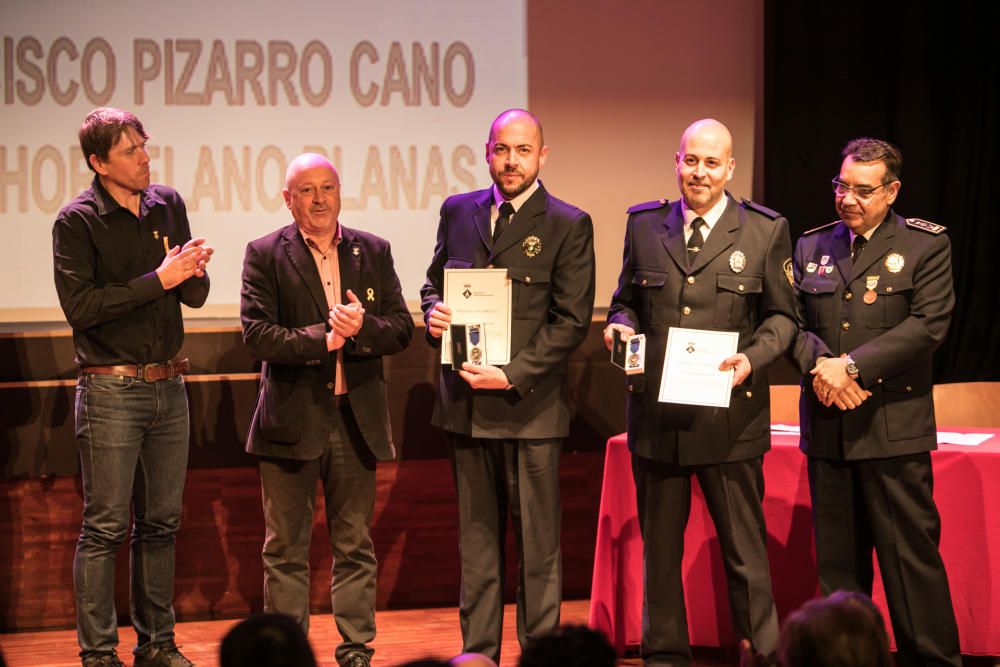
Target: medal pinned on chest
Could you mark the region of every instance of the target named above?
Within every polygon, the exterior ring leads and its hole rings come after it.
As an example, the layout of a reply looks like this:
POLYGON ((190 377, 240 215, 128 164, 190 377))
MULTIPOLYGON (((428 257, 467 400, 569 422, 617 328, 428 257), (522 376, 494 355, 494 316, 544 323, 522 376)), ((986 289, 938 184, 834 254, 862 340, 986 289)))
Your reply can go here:
POLYGON ((746 256, 741 250, 736 250, 729 256, 729 265, 733 273, 741 273, 746 267, 746 256))
POLYGON ((875 292, 880 276, 877 275, 873 276, 866 276, 866 291, 863 297, 864 304, 871 305, 877 300, 877 293, 875 292))

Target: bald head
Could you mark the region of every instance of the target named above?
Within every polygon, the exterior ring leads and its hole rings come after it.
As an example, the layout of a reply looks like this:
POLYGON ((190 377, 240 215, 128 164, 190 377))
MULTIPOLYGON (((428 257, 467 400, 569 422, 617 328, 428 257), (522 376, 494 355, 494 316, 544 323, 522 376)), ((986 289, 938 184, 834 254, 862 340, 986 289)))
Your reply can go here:
POLYGON ((675 167, 679 187, 685 204, 699 215, 704 215, 717 204, 725 194, 725 186, 732 176, 736 164, 732 156, 732 137, 727 127, 715 119, 702 119, 690 125, 682 135, 678 151, 675 156, 675 167))
POLYGON ((285 187, 282 192, 286 205, 291 212, 294 219, 304 233, 321 239, 332 238, 336 231, 341 204, 340 186, 339 177, 331 162, 324 156, 313 153, 306 153, 295 158, 287 167, 285 187))
POLYGON ((510 109, 501 113, 492 123, 486 147, 486 159, 492 179, 503 197, 508 200, 512 199, 531 188, 547 158, 548 148, 544 145, 540 122, 534 115, 523 109, 510 109))
POLYGON ((505 111, 498 115, 491 125, 488 140, 490 142, 494 141, 499 130, 509 125, 517 124, 526 128, 533 128, 537 133, 537 144, 539 148, 544 145, 544 141, 542 127, 538 118, 532 113, 524 109, 517 108, 513 108, 505 111))
POLYGON ((696 121, 687 127, 681 137, 679 150, 683 152, 688 141, 694 139, 701 141, 710 141, 719 146, 720 150, 724 150, 727 158, 732 155, 732 135, 726 126, 715 119, 708 118, 696 121))
POLYGON ((339 178, 333 165, 325 156, 314 153, 304 153, 293 159, 286 169, 285 182, 285 187, 289 189, 302 172, 312 169, 326 169, 336 177, 339 178))

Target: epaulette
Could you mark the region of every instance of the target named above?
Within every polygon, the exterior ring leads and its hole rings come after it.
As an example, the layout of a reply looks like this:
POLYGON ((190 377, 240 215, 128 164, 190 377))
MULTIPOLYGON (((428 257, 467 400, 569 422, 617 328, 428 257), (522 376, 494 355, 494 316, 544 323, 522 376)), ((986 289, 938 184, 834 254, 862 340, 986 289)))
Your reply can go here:
POLYGON ((742 198, 741 201, 743 206, 759 213, 773 220, 783 216, 779 213, 745 198, 742 198))
POLYGON ((943 233, 947 229, 945 226, 927 221, 919 218, 907 218, 906 221, 907 226, 927 232, 936 235, 943 233))
POLYGON ((627 209, 627 213, 631 214, 639 212, 658 209, 668 204, 668 200, 663 198, 634 205, 627 209))
POLYGON ((836 219, 835 221, 828 223, 812 229, 806 231, 802 233, 802 237, 803 236, 826 229, 835 225, 841 221, 836 219))

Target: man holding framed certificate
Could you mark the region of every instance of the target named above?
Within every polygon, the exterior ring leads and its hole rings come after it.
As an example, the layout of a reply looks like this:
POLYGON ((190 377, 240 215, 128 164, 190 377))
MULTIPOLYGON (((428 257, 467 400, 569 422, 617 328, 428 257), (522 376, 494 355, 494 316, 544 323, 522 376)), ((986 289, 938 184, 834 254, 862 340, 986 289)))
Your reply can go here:
POLYGON ((459 509, 462 580, 460 618, 465 652, 483 653, 499 663, 503 608, 505 527, 509 510, 517 540, 520 561, 517 620, 519 644, 558 627, 561 596, 560 516, 558 463, 561 445, 569 430, 570 408, 564 390, 569 355, 585 340, 592 315, 595 279, 592 220, 588 214, 548 194, 536 177, 548 154, 538 120, 528 111, 513 109, 501 113, 491 126, 485 156, 494 185, 484 190, 449 197, 442 205, 434 255, 421 293, 429 343, 437 348, 453 324, 484 325, 488 358, 510 356, 504 366, 465 362, 459 370, 443 364, 431 423, 450 432, 459 509), (484 296, 491 322, 501 322, 497 308, 507 292, 488 277, 478 280, 471 269, 505 269, 510 286, 509 337, 497 342, 487 323, 471 320, 475 311, 461 302, 484 296), (447 270, 462 270, 462 275, 445 277, 447 270))
POLYGON ((629 208, 622 272, 610 307, 605 339, 609 346, 616 329, 621 336, 646 335, 645 374, 629 375, 627 424, 644 550, 645 583, 642 655, 646 665, 685 664, 691 662, 681 572, 685 528, 690 506, 691 476, 697 476, 718 534, 726 570, 733 623, 738 637, 750 640, 758 653, 772 655, 778 639, 777 617, 771 591, 762 500, 763 494, 762 455, 770 448, 769 389, 765 368, 787 350, 796 337, 791 271, 791 247, 787 219, 745 199, 739 202, 723 190, 735 167, 729 130, 715 119, 697 121, 684 131, 674 163, 682 200, 670 203, 662 199, 629 208))

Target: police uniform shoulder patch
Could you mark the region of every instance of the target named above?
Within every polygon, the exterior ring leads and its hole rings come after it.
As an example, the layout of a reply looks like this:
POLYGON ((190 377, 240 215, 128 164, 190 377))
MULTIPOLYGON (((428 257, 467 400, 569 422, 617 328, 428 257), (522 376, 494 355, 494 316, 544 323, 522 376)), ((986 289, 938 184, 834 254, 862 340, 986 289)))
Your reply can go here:
POLYGON ((627 209, 627 213, 631 214, 660 208, 668 204, 668 200, 664 198, 634 205, 627 209))
POLYGON ((827 229, 839 223, 841 220, 837 220, 830 223, 825 224, 820 226, 806 231, 802 233, 803 236, 807 235, 823 230, 827 229))
POLYGON ((948 229, 945 226, 927 221, 919 218, 907 218, 906 221, 907 226, 927 232, 936 235, 940 234, 948 229))
POLYGON ((741 198, 741 202, 744 207, 752 210, 773 220, 783 216, 779 213, 745 198, 741 198))

